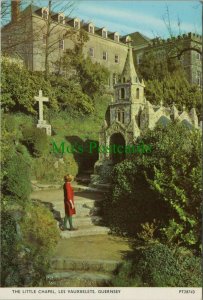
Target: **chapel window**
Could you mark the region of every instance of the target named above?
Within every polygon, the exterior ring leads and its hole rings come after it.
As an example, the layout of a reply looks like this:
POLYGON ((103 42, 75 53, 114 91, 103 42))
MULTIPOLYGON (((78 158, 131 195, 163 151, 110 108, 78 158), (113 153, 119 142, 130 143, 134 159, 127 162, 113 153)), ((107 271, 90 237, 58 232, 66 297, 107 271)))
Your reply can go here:
POLYGON ((136 98, 139 99, 139 88, 137 88, 136 91, 136 98))
POLYGON ((117 110, 117 120, 122 123, 124 123, 125 119, 124 121, 125 114, 124 110, 117 110))
POLYGON ((123 88, 121 88, 121 99, 125 99, 125 89, 123 88))

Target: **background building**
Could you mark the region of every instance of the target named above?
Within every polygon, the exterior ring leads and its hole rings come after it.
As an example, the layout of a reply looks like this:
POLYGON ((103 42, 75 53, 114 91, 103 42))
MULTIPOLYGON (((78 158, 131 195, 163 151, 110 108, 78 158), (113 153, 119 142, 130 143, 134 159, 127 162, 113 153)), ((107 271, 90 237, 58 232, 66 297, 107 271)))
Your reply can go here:
POLYGON ((145 53, 149 53, 154 52, 160 59, 164 55, 171 57, 178 55, 184 49, 189 51, 185 51, 180 55, 180 60, 186 72, 188 81, 195 84, 202 85, 202 55, 195 50, 196 49, 202 52, 202 36, 197 34, 191 33, 180 35, 177 37, 170 38, 166 40, 158 38, 152 39, 151 40, 145 36, 138 32, 134 33, 128 35, 132 37, 132 42, 135 62, 138 66, 142 60, 145 53))
MULTIPOLYGON (((11 21, 2 28, 2 50, 9 55, 17 55, 22 58, 27 68, 33 71, 44 71, 47 60, 49 63, 49 72, 56 72, 56 62, 63 56, 67 49, 71 49, 77 41, 78 34, 80 29, 85 30, 89 39, 84 45, 83 49, 85 56, 89 56, 93 62, 97 62, 108 68, 110 72, 109 85, 112 86, 118 81, 118 77, 122 73, 127 55, 129 39, 133 40, 132 41, 134 60, 135 64, 139 64, 143 58, 143 54, 147 52, 154 52, 159 56, 170 51, 174 53, 179 51, 183 48, 196 48, 202 51, 202 37, 191 33, 174 38, 165 40, 159 38, 151 39, 138 32, 135 32, 125 36, 120 36, 118 32, 110 32, 106 27, 100 28, 96 27, 94 23, 86 23, 77 18, 71 18, 67 17, 62 13, 49 12, 48 7, 38 7, 30 5, 22 11, 20 11, 20 0, 11 2, 11 21)), ((202 79, 201 54, 193 50, 185 51, 181 56, 181 61, 186 71, 189 82, 201 85, 202 79)))

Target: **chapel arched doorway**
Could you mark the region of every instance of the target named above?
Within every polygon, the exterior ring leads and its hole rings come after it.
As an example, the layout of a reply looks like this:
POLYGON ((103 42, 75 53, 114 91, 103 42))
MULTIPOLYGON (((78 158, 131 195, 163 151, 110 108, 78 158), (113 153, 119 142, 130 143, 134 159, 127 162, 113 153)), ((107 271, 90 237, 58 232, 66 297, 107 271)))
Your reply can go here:
POLYGON ((113 150, 114 149, 116 150, 110 154, 110 159, 112 160, 113 164, 119 163, 125 159, 125 140, 122 134, 120 133, 114 133, 110 138, 110 146, 113 150))

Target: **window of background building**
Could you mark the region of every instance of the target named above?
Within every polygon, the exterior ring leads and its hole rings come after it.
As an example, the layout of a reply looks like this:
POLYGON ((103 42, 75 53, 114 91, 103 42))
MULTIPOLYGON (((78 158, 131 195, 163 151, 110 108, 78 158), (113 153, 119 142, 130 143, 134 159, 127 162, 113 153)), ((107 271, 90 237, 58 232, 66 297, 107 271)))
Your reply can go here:
POLYGON ((107 62, 107 52, 105 51, 103 51, 103 60, 106 60, 107 62))
POLYGON ((45 46, 46 44, 46 34, 43 34, 43 39, 42 37, 43 43, 45 46))
POLYGON ((91 24, 89 27, 89 32, 93 34, 94 34, 94 28, 91 24))
POLYGON ((117 35, 114 35, 114 40, 117 42, 119 42, 119 35, 115 34, 117 35))
POLYGON ((201 57, 200 53, 196 53, 196 59, 200 60, 201 58, 201 57))
POLYGON ((63 25, 64 21, 64 16, 59 16, 59 23, 62 23, 63 25))
POLYGON ((92 57, 94 57, 94 48, 90 47, 92 48, 89 48, 89 55, 92 57))
POLYGON ((74 23, 74 27, 77 29, 79 29, 80 25, 79 27, 79 21, 75 21, 74 23))
POLYGON ((11 37, 12 36, 8 35, 8 44, 11 44, 11 37))
POLYGON ((113 73, 113 84, 114 86, 117 82, 117 77, 116 73, 113 73))
POLYGON ((200 87, 202 85, 202 81, 201 83, 202 80, 201 79, 202 75, 201 77, 201 72, 199 71, 197 71, 197 83, 200 87))
POLYGON ((115 55, 115 63, 119 63, 119 56, 117 55, 115 55))
POLYGON ((61 39, 59 41, 59 49, 65 50, 64 49, 64 41, 65 40, 61 39))
POLYGON ((43 20, 44 19, 48 19, 48 11, 47 10, 43 10, 42 13, 43 20))
POLYGON ((138 55, 137 58, 137 64, 139 65, 142 61, 142 55, 138 55))
POLYGON ((102 31, 102 36, 103 38, 107 38, 107 31, 105 30, 102 31))

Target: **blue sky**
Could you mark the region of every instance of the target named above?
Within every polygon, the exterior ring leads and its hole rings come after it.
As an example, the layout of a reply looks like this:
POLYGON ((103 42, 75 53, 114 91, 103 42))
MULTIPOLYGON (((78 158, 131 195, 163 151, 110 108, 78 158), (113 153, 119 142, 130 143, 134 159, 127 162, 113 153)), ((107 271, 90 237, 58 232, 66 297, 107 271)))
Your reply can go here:
POLYGON ((180 29, 181 33, 189 32, 193 32, 201 34, 201 5, 198 0, 190 1, 135 1, 137 0, 131 1, 126 0, 118 1, 116 0, 112 1, 108 0, 98 1, 93 0, 89 1, 83 0, 75 1, 75 8, 71 16, 77 16, 86 21, 93 21, 96 26, 101 27, 106 27, 111 31, 117 31, 122 35, 137 31, 139 31, 150 37, 160 36, 165 38, 169 36, 169 33, 163 19, 167 20, 167 6, 169 11, 171 27, 174 34, 179 34, 179 28, 178 23, 180 23, 180 29))
MULTIPOLYGON (((169 37, 169 33, 163 19, 167 20, 167 6, 169 12, 172 31, 174 35, 179 35, 179 28, 178 23, 180 23, 180 33, 194 32, 195 33, 201 34, 202 30, 201 17, 201 5, 199 0, 182 1, 168 0, 169 1, 163 0, 156 1, 150 0, 147 1, 143 0, 119 0, 58 0, 53 0, 53 6, 55 11, 59 11, 71 1, 74 1, 74 9, 71 15, 72 17, 76 16, 86 21, 92 21, 97 27, 105 27, 110 31, 118 31, 122 36, 133 32, 138 31, 152 38, 158 36, 165 38, 169 37)), ((23 6, 31 2, 40 6, 47 6, 48 0, 22 0, 23 6)), ((66 15, 69 15, 70 10, 67 10, 66 15)))

